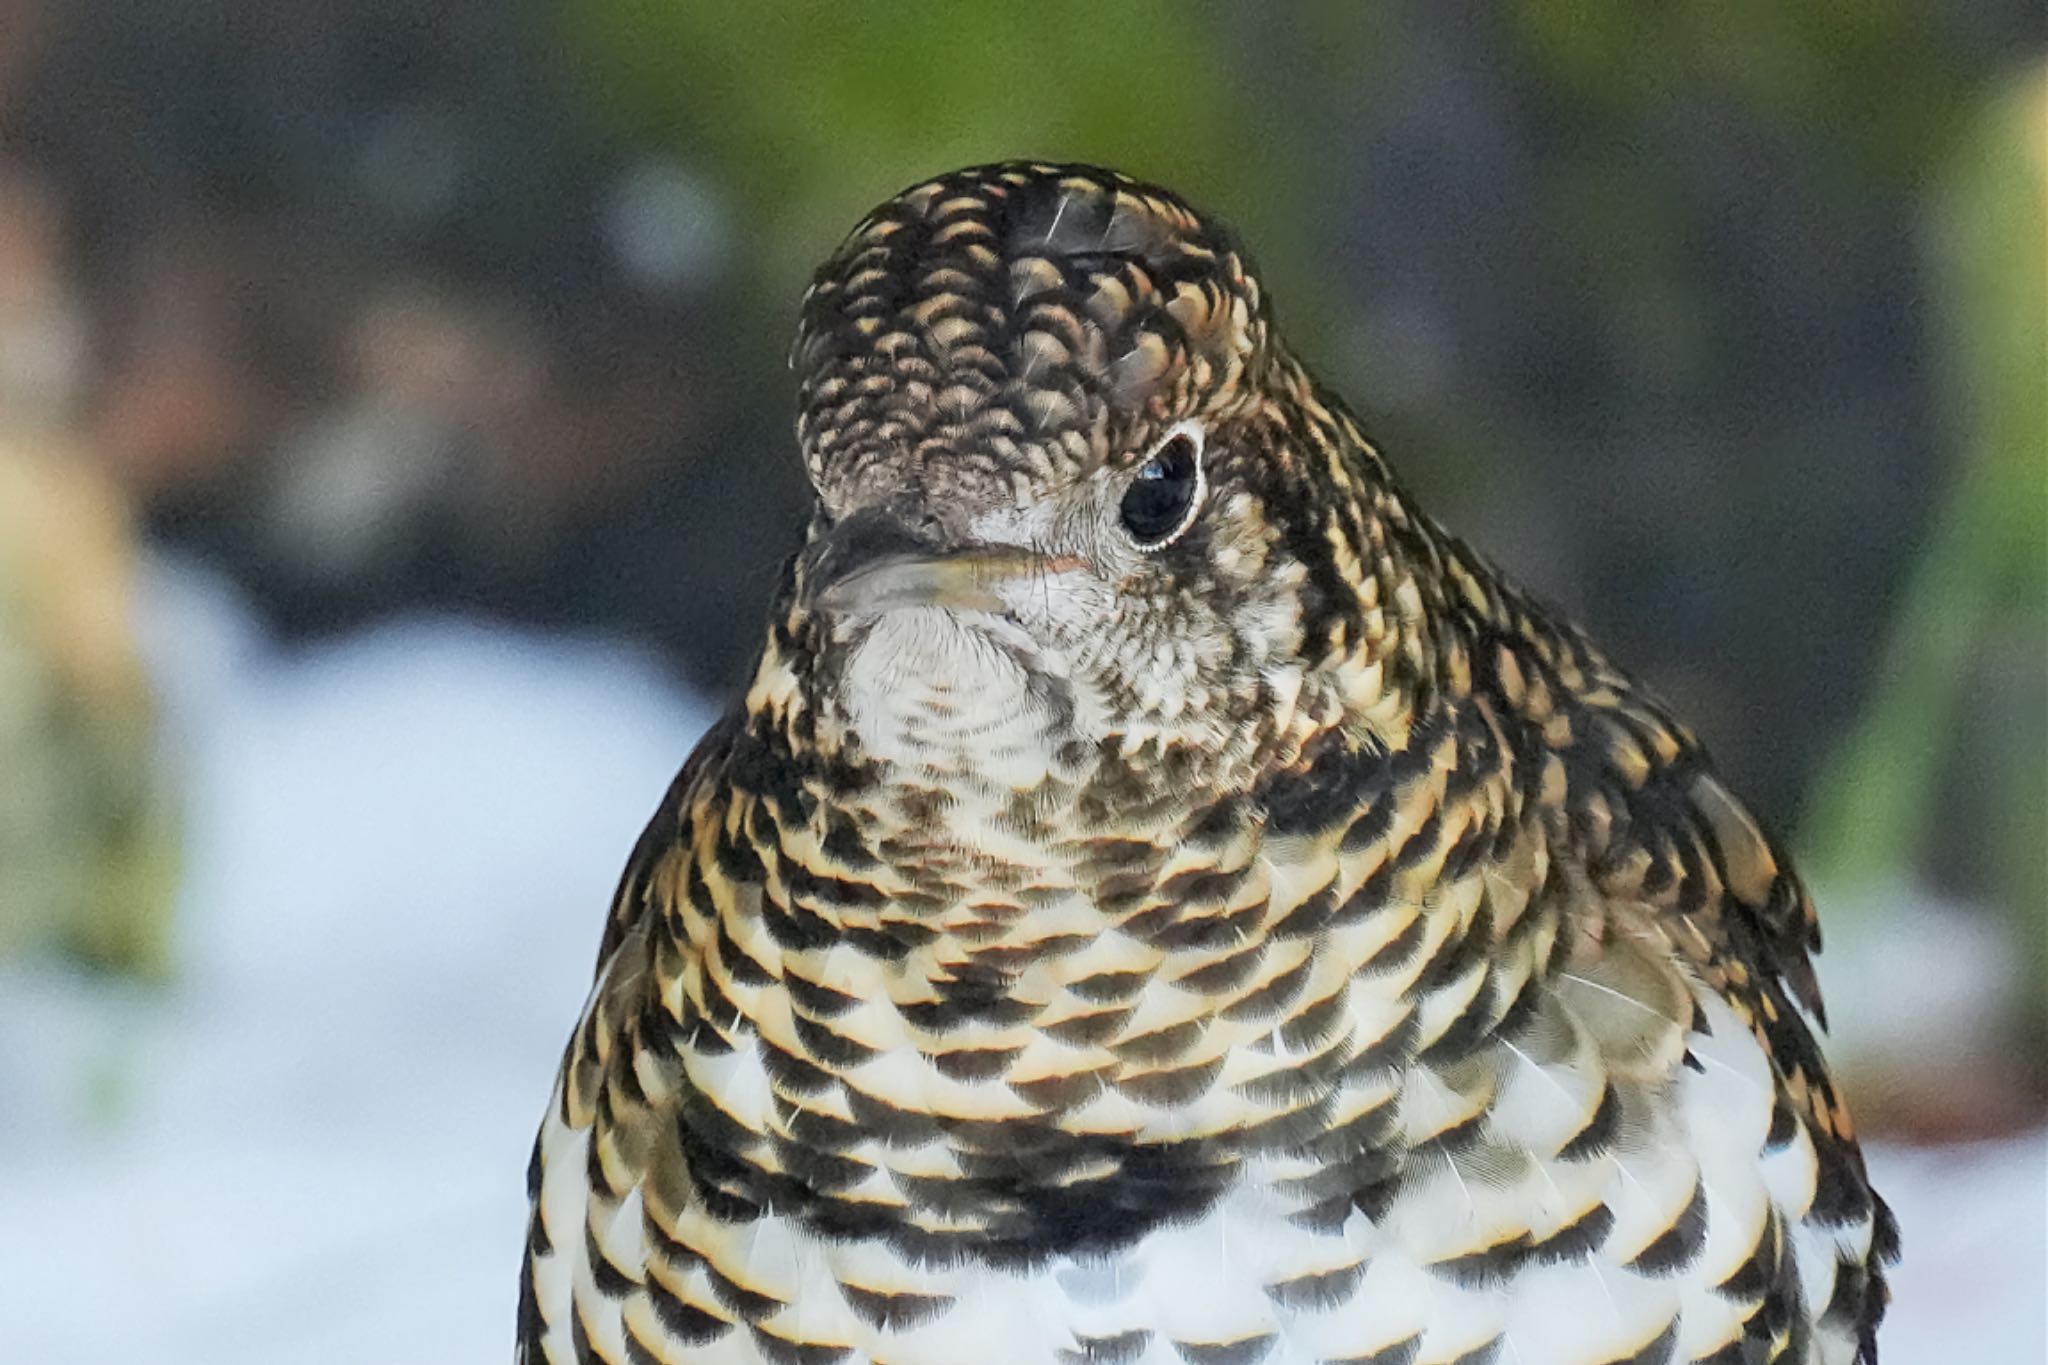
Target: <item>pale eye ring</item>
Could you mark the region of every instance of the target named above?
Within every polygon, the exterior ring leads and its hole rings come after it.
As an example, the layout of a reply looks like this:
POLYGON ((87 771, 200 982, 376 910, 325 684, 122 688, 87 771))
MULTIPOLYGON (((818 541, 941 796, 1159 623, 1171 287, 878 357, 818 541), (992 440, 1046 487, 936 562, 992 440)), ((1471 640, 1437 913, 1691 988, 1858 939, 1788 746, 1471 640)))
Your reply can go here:
POLYGON ((1199 424, 1189 421, 1172 426, 1136 471, 1119 504, 1119 519, 1138 550, 1154 552, 1176 541, 1192 524, 1206 493, 1206 478, 1203 466, 1204 432, 1199 424))

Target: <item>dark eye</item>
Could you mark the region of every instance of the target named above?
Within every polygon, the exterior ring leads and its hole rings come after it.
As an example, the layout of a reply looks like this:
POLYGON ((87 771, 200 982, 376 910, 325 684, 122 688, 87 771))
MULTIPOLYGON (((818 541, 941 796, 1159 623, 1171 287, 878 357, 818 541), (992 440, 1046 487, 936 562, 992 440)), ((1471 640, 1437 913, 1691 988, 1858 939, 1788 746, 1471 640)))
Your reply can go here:
POLYGON ((1120 517, 1125 528, 1141 550, 1157 550, 1178 537, 1190 523, 1204 489, 1198 438, 1185 431, 1172 435, 1154 451, 1136 473, 1121 502, 1120 517))

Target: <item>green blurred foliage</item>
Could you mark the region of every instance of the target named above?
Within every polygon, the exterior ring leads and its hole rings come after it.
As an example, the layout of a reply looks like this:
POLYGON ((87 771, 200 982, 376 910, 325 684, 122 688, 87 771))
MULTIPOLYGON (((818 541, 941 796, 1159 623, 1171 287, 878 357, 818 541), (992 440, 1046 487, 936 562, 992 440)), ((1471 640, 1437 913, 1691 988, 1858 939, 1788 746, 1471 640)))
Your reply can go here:
POLYGON ((155 980, 171 971, 172 906, 177 874, 177 829, 154 751, 156 736, 149 716, 96 698, 58 665, 35 624, 16 565, 0 554, 0 775, 0 960, 53 948, 98 968, 155 980))
POLYGON ((2048 1010, 2048 692, 2041 679, 2048 652, 2048 70, 2035 70, 2024 83, 1985 102, 1935 198, 1928 236, 1947 305, 1940 330, 1944 385, 1963 456, 1936 529, 1907 593, 1872 703, 1823 777, 1810 835, 1818 870, 1839 880, 1870 882, 1908 879, 1925 856, 1933 818, 1943 800, 1969 802, 1977 814, 1986 890, 2011 913, 2030 947, 2037 1008, 2048 1010), (1996 702, 1972 735, 1970 712, 1996 702))
POLYGON ((653 0, 583 0, 565 10, 561 30, 582 55, 592 103, 613 130, 645 141, 683 143, 709 160, 738 196, 745 221, 769 225, 770 240, 749 255, 766 277, 755 282, 773 296, 792 299, 813 265, 851 224, 850 214, 919 179, 962 165, 1023 157, 1099 162, 1174 185, 1197 200, 1249 204, 1271 195, 1286 169, 1260 145, 1226 54, 1184 6, 1153 0, 1106 6, 1075 0, 1019 5, 960 5, 931 0, 861 6, 810 0, 752 5, 692 5, 653 0))
POLYGON ((1818 0, 1790 5, 1768 0, 1685 0, 1652 6, 1616 0, 1519 0, 1506 6, 1527 62, 1571 132, 1543 195, 1546 224, 1554 241, 1601 243, 1599 260, 1561 263, 1589 295, 1612 301, 1646 362, 1641 369, 1668 382, 1700 381, 1722 359, 1716 349, 1733 341, 1717 300, 1703 289, 1690 230, 1698 225, 1656 138, 1641 135, 1684 116, 1687 95, 1711 88, 1751 115, 1745 134, 1798 148, 1797 162, 1818 202, 1848 225, 1867 213, 1875 191, 1917 187, 1946 156, 1981 87, 1981 75, 1953 63, 1952 46, 1934 41, 1935 11, 1917 0, 1818 0))
POLYGON ((1737 93, 1763 115, 1766 126, 1825 131, 1842 155, 1809 163, 1818 175, 1834 175, 1836 190, 1858 192, 1862 175, 1915 178, 1940 160, 1972 106, 1979 82, 1973 74, 1940 60, 1951 46, 1938 41, 1939 8, 1910 0, 1684 0, 1652 6, 1623 0, 1521 0, 1509 8, 1534 60, 1562 93, 1589 111, 1652 110, 1676 89, 1705 82, 1737 93))

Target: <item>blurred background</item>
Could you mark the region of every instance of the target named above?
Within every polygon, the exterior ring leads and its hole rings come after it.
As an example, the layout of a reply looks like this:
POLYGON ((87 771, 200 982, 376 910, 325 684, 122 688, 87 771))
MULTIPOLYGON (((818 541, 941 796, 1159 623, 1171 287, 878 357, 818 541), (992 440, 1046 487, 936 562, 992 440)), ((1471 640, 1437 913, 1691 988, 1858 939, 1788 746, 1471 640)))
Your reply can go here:
POLYGON ((1300 351, 1354 403, 1426 506, 1584 621, 1696 723, 1734 782, 1797 847, 1822 903, 1835 1056, 1907 1237, 1887 1362, 2042 1361, 2048 1194, 2048 34, 2038 0, 1391 0, 1378 4, 691 5, 650 0, 0 0, 0 1306, 9 1360, 103 1362, 499 1361, 508 1357, 527 1144, 587 980, 612 879, 676 765, 749 666, 766 597, 803 510, 783 349, 806 272, 874 201, 953 165, 1022 155, 1100 161, 1171 185, 1242 229, 1300 351))

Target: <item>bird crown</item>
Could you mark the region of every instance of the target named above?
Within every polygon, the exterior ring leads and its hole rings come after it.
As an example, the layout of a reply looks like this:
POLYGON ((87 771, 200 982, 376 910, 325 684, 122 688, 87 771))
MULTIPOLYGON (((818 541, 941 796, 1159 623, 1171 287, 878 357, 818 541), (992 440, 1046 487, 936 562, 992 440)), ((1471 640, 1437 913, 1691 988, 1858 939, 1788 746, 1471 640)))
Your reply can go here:
POLYGON ((1084 465, 1103 458, 1108 444, 1197 403, 1218 412, 1240 403, 1267 360, 1269 331, 1260 284, 1233 236, 1167 191, 1096 168, 1013 162, 962 170, 909 188, 868 214, 821 269, 804 299, 792 362, 800 377, 799 433, 810 471, 822 490, 861 479, 865 465, 904 449, 942 442, 971 462, 977 449, 991 462, 1029 453, 1035 463, 1084 465))

